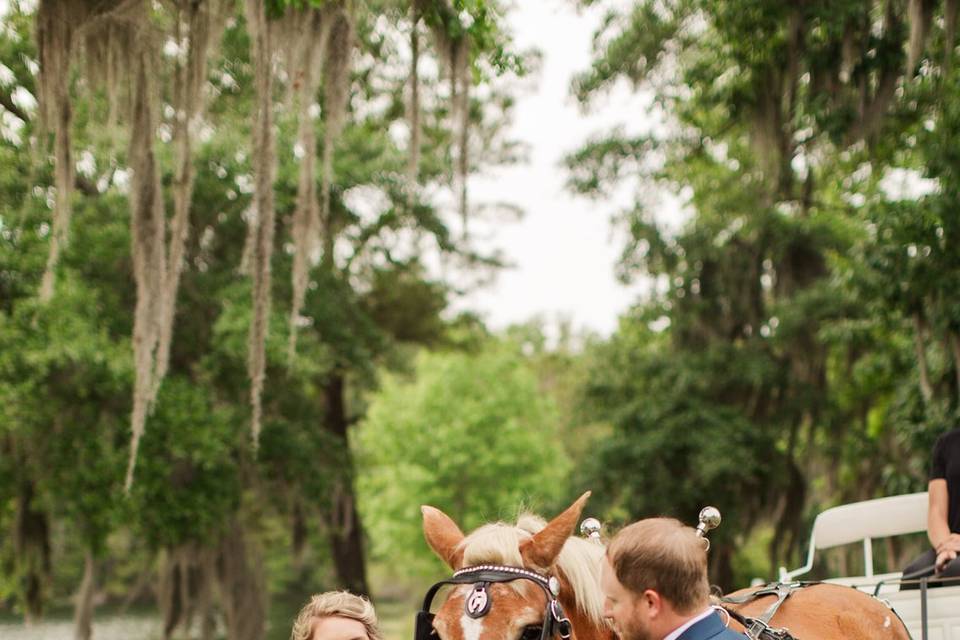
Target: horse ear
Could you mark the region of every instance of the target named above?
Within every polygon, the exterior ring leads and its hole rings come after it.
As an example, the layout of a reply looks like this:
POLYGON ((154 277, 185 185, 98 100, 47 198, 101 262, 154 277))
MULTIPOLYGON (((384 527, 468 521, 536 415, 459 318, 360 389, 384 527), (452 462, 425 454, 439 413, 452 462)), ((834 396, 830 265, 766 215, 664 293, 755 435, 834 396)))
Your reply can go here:
POLYGON ((462 562, 463 551, 459 546, 464 538, 464 534, 452 519, 440 510, 431 506, 423 505, 421 509, 423 516, 423 528, 426 541, 433 551, 452 569, 459 569, 462 562))
POLYGON ((584 506, 591 493, 587 491, 562 513, 549 522, 544 528, 529 539, 520 544, 520 553, 526 564, 546 569, 552 565, 562 549, 567 540, 572 534, 582 512, 584 506))

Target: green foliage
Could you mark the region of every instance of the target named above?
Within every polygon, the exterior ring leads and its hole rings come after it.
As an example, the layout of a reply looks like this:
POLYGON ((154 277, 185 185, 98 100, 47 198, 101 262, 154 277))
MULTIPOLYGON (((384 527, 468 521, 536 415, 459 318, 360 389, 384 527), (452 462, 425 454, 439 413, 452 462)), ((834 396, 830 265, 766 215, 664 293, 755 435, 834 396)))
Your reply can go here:
POLYGON ((770 430, 761 428, 729 403, 741 384, 755 384, 773 376, 774 366, 762 352, 750 349, 686 353, 680 358, 665 335, 649 331, 642 318, 624 318, 616 335, 606 344, 598 345, 588 354, 591 367, 585 390, 587 406, 596 418, 610 421, 615 428, 611 437, 601 442, 583 473, 597 484, 597 505, 616 521, 667 513, 690 523, 705 503, 715 504, 736 526, 714 534, 726 541, 742 532, 742 524, 755 518, 763 500, 778 484, 776 470, 786 463, 770 430))
POLYGON ((145 455, 131 494, 130 506, 137 515, 138 535, 153 548, 174 548, 187 542, 213 543, 238 505, 241 493, 241 461, 236 459, 237 441, 245 439, 247 432, 235 409, 213 406, 205 390, 184 379, 173 377, 165 381, 155 414, 141 444, 145 455))
POLYGON ((355 446, 361 471, 358 483, 363 516, 368 526, 373 557, 412 572, 437 571, 438 565, 422 538, 419 506, 426 503, 442 509, 467 531, 487 521, 512 518, 516 505, 542 506, 556 500, 562 493, 570 465, 556 429, 556 406, 538 390, 538 382, 527 361, 510 346, 491 342, 476 353, 420 353, 411 379, 386 374, 356 435, 355 446))

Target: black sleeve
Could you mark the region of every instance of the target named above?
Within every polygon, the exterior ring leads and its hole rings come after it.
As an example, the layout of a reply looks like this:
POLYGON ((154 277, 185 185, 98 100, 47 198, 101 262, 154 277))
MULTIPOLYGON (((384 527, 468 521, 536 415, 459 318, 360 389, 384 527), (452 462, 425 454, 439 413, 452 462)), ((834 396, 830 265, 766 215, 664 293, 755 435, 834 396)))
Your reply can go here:
POLYGON ((946 478, 946 453, 945 440, 941 435, 936 442, 933 449, 930 471, 930 480, 946 478))

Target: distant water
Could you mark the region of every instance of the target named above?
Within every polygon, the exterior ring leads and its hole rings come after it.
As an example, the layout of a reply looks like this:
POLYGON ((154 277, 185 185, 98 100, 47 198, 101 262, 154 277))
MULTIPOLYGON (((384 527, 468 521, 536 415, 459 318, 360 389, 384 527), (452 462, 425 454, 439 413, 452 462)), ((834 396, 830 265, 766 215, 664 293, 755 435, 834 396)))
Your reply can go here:
MULTIPOLYGON (((104 615, 95 619, 93 627, 93 640, 154 640, 160 637, 160 622, 157 618, 146 616, 139 617, 131 615, 117 616, 104 615)), ((21 623, 0 622, 0 640, 74 640, 74 629, 72 620, 45 620, 28 628, 21 623)))

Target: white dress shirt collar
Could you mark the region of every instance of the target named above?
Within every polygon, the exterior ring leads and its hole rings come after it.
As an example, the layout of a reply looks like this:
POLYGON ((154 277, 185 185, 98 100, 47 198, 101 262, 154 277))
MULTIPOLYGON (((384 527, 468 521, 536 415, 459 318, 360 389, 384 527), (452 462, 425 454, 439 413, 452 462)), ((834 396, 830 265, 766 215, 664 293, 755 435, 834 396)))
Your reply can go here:
POLYGON ((713 608, 709 606, 706 610, 694 617, 688 620, 679 627, 667 635, 663 640, 677 640, 686 630, 707 617, 713 613, 713 608))

